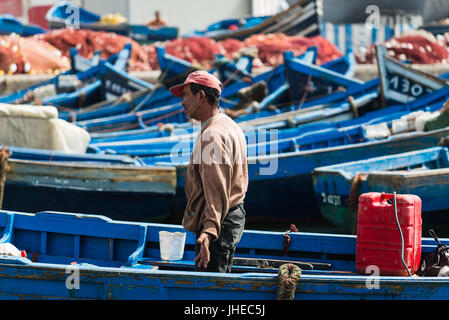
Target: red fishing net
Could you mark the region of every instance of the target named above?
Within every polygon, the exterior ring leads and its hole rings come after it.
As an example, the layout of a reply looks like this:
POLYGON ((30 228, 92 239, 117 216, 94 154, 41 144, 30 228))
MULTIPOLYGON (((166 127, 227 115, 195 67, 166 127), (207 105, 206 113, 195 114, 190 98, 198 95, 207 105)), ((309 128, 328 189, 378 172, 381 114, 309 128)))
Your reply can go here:
POLYGON ((249 37, 244 41, 247 46, 252 45, 258 48, 260 60, 266 65, 271 66, 275 66, 283 63, 283 51, 292 51, 296 57, 297 56, 304 53, 309 47, 314 46, 318 47, 318 54, 316 63, 320 65, 329 61, 333 60, 342 56, 338 49, 334 45, 324 38, 320 36, 317 36, 309 38, 298 36, 289 36, 282 34, 259 34, 249 37))
POLYGON ((109 32, 97 31, 78 29, 62 29, 53 31, 49 33, 35 36, 35 37, 51 44, 59 49, 65 57, 69 57, 70 48, 76 47, 80 55, 88 58, 92 57, 95 51, 101 50, 101 57, 105 59, 118 52, 128 43, 132 44, 131 56, 129 62, 129 71, 147 71, 151 70, 147 54, 137 42, 128 37, 109 32))
MULTIPOLYGON (((206 68, 210 68, 213 64, 214 54, 222 54, 230 58, 241 49, 255 46, 258 50, 258 58, 254 66, 276 66, 283 63, 283 51, 293 51, 295 55, 299 55, 303 53, 311 46, 318 46, 318 52, 317 64, 322 64, 342 56, 338 49, 331 43, 324 38, 319 36, 308 38, 296 36, 289 36, 282 34, 258 34, 250 37, 243 41, 235 39, 228 39, 220 41, 215 41, 211 39, 202 37, 188 38, 178 39, 166 42, 165 47, 167 53, 195 64, 199 64, 206 68)), ((153 68, 158 68, 157 62, 156 51, 153 45, 143 46, 148 55, 149 60, 153 68)))
MULTIPOLYGON (((147 71, 159 69, 155 45, 165 46, 167 53, 208 69, 212 67, 215 54, 222 54, 230 58, 241 50, 247 48, 257 48, 257 56, 253 62, 253 67, 274 66, 283 63, 283 51, 292 51, 296 56, 304 53, 309 47, 315 46, 319 49, 316 64, 320 65, 342 56, 338 49, 326 39, 320 36, 308 38, 297 36, 288 36, 284 34, 256 34, 243 41, 232 39, 217 41, 205 37, 183 38, 156 44, 142 45, 128 37, 107 32, 87 30, 61 29, 52 31, 48 33, 25 38, 17 36, 0 36, 0 74, 29 73, 56 73, 70 69, 69 52, 70 48, 75 47, 81 55, 88 58, 92 57, 95 51, 101 50, 103 60, 118 52, 128 43, 132 43, 132 51, 129 63, 129 71, 147 71)), ((449 34, 437 39, 430 33, 423 31, 417 31, 389 40, 384 43, 390 55, 400 60, 410 60, 414 63, 422 64, 447 63, 449 59, 449 34)), ((357 63, 374 63, 374 45, 366 49, 366 53, 363 57, 356 53, 357 63)))
POLYGON ((0 39, 0 50, 1 54, 0 63, 0 73, 10 74, 27 73, 35 74, 50 73, 56 73, 70 69, 70 60, 62 56, 60 51, 48 43, 36 39, 32 37, 23 38, 18 36, 2 36, 0 39))
MULTIPOLYGON (((448 43, 446 34, 444 38, 437 38, 430 33, 422 30, 407 33, 402 36, 389 39, 384 43, 390 56, 399 60, 408 60, 415 64, 430 64, 445 63, 449 62, 448 43)), ((359 54, 355 55, 358 63, 375 63, 375 53, 374 44, 366 49, 366 54, 364 58, 359 54)))

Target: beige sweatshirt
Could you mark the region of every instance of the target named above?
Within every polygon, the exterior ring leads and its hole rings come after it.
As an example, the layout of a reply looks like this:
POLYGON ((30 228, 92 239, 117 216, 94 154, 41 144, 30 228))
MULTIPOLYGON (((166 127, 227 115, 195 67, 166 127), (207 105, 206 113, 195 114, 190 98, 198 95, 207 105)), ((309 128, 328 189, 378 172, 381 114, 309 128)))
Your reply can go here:
POLYGON ((210 119, 202 129, 195 143, 185 177, 185 191, 187 199, 187 204, 182 222, 185 229, 192 232, 202 231, 211 235, 213 240, 217 239, 220 233, 222 222, 229 209, 241 203, 244 199, 248 184, 247 146, 245 137, 241 128, 230 118, 224 114, 220 113, 210 119))

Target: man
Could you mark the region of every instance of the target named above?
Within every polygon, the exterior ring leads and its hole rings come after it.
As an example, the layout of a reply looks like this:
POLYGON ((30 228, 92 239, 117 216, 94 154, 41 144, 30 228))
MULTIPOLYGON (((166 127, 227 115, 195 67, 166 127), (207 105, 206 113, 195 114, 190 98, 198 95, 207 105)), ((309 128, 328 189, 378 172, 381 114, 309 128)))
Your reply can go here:
POLYGON ((182 223, 187 231, 195 232, 197 237, 195 262, 197 271, 230 272, 236 246, 240 240, 243 232, 245 221, 245 211, 243 207, 243 202, 248 186, 247 147, 245 137, 240 127, 230 118, 219 111, 219 100, 221 93, 222 85, 216 77, 204 71, 197 71, 189 74, 184 83, 170 88, 173 95, 183 98, 182 104, 188 117, 201 122, 201 130, 195 143, 185 177, 185 188, 187 203, 182 223))
POLYGON ((155 11, 155 19, 152 20, 147 23, 147 26, 154 27, 163 27, 167 26, 167 22, 163 19, 160 17, 160 13, 159 11, 155 11))

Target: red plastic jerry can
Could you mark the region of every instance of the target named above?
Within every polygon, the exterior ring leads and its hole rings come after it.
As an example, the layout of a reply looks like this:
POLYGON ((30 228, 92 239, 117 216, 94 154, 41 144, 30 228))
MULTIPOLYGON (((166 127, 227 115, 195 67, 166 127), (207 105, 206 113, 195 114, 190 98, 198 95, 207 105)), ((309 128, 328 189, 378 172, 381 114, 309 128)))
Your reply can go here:
POLYGON ((409 275, 403 263, 403 259, 412 275, 418 270, 421 257, 421 237, 422 229, 421 206, 421 199, 415 195, 406 194, 400 195, 396 194, 396 204, 398 220, 402 231, 404 252, 402 261, 401 234, 398 227, 396 219, 393 194, 372 192, 363 194, 359 196, 358 214, 356 258, 356 269, 358 273, 366 274, 369 266, 371 271, 377 266, 380 275, 401 276, 409 275))

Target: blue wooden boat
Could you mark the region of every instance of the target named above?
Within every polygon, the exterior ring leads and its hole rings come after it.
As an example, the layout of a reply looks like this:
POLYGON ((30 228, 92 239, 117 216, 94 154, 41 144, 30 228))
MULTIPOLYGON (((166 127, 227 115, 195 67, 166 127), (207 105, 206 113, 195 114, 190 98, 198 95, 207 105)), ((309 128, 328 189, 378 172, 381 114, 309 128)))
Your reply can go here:
MULTIPOLYGON (((312 102, 305 102, 301 105, 302 109, 282 112, 263 110, 253 114, 239 116, 235 119, 243 128, 280 129, 298 126, 312 122, 319 123, 349 119, 360 116, 372 109, 373 101, 377 99, 378 80, 374 79, 361 85, 354 86, 345 91, 334 93, 332 98, 319 99, 313 102, 333 101, 342 101, 329 105, 325 104, 316 105, 312 102)), ((127 115, 120 118, 100 119, 91 121, 79 122, 77 124, 86 128, 91 132, 92 144, 110 143, 158 138, 170 136, 171 141, 174 141, 173 136, 193 133, 197 129, 191 124, 178 122, 183 120, 184 115, 175 115, 169 119, 177 122, 172 122, 162 115, 166 111, 167 107, 159 109, 162 113, 158 113, 157 121, 169 123, 165 126, 151 125, 152 115, 156 110, 151 111, 148 117, 144 112, 140 113, 141 121, 133 125, 133 115, 127 115), (116 120, 116 124, 109 124, 109 129, 104 123, 110 120, 116 120), (124 131, 113 131, 117 129, 117 125, 124 131), (137 127, 141 129, 128 129, 137 127)), ((260 103, 261 108, 276 99, 271 97, 277 95, 277 90, 260 103)), ((275 69, 274 78, 281 78, 284 70, 282 65, 275 69)), ((181 106, 171 106, 169 110, 182 112, 181 106)), ((225 96, 230 92, 225 88, 225 96)), ((338 65, 344 60, 340 60, 334 66, 338 65)), ((140 141, 145 144, 150 141, 140 141)), ((313 54, 308 57, 313 59, 313 54)), ((92 146, 95 150, 97 146, 92 146)))
POLYGON ((115 131, 103 133, 90 133, 92 143, 103 142, 108 142, 129 140, 133 140, 151 138, 158 138, 182 135, 194 133, 197 129, 192 123, 188 122, 184 123, 172 123, 165 125, 157 125, 149 126, 144 129, 140 129, 119 131, 115 131))
MULTIPOLYGON (((93 61, 97 60, 95 59, 91 62, 84 58, 79 55, 76 49, 70 50, 71 56, 71 70, 67 71, 48 80, 43 81, 39 83, 13 93, 12 94, 0 96, 0 102, 5 103, 21 103, 24 99, 27 93, 32 92, 38 88, 42 88, 46 86, 52 85, 56 88, 59 87, 60 78, 63 78, 68 75, 77 75, 77 80, 82 80, 91 77, 96 73, 98 64, 93 61)), ((65 80, 61 79, 61 83, 65 80)), ((110 58, 115 58, 115 56, 110 58)))
POLYGON ((0 35, 8 35, 14 33, 24 37, 30 36, 43 33, 47 31, 36 25, 28 25, 24 24, 18 20, 11 14, 4 14, 0 16, 0 35))
POLYGON ((216 54, 214 60, 214 65, 217 71, 218 77, 224 86, 225 86, 236 81, 251 81, 252 75, 252 62, 254 57, 249 55, 243 55, 235 62, 220 54, 216 54))
MULTIPOLYGON (((347 235, 289 232, 290 242, 287 252, 284 247, 285 232, 245 230, 236 250, 232 272, 227 274, 219 273, 195 272, 193 266, 195 237, 190 232, 186 234, 183 259, 170 261, 160 259, 159 231, 186 232, 181 226, 149 223, 137 223, 112 220, 103 216, 56 212, 23 213, 3 210, 0 214, 0 225, 3 230, 2 243, 10 243, 27 253, 27 257, 0 256, 0 290, 2 299, 54 299, 171 300, 276 300, 281 282, 278 271, 290 262, 300 268, 301 273, 292 293, 295 300, 443 300, 449 299, 448 292, 449 280, 445 277, 434 277, 376 276, 356 273, 355 260, 357 241, 355 236, 347 235)), ((435 250, 436 244, 432 238, 422 238, 422 257, 435 250)), ((439 239, 443 243, 448 244, 449 239, 439 239)))
MULTIPOLYGON (((326 96, 304 100, 298 104, 290 102, 288 107, 272 110, 270 105, 283 103, 287 97, 290 85, 285 82, 286 69, 283 64, 272 70, 252 78, 252 82, 257 84, 263 80, 266 84, 268 96, 260 102, 256 108, 251 107, 238 111, 236 121, 246 121, 256 118, 266 117, 287 111, 309 107, 320 104, 327 104, 345 100, 350 96, 357 97, 377 89, 377 84, 375 80, 366 84, 360 81, 352 80, 340 74, 344 78, 353 85, 346 91, 338 91, 326 96)), ((137 108, 133 106, 136 111, 131 113, 115 115, 101 118, 92 118, 93 112, 86 116, 90 119, 75 122, 90 132, 106 132, 144 128, 159 123, 169 123, 173 122, 180 123, 188 121, 178 97, 178 103, 151 108, 147 110, 143 110, 145 102, 140 102, 137 108)), ((221 106, 232 110, 238 101, 237 92, 249 84, 245 82, 236 82, 222 89, 221 106), (229 99, 233 99, 234 103, 228 103, 229 99)), ((328 67, 340 71, 352 69, 351 59, 349 55, 346 57, 338 60, 333 63, 329 63, 328 67)), ((119 110, 130 109, 129 104, 123 103, 114 107, 99 108, 97 115, 103 112, 123 112, 119 110)), ((313 60, 315 49, 311 48, 308 52, 292 61, 291 65, 308 61, 313 60)), ((315 66, 305 62, 308 66, 302 71, 304 76, 309 76, 315 66)), ((321 68, 321 74, 339 77, 337 72, 321 68)), ((165 95, 170 99, 171 93, 162 87, 150 94, 160 98, 157 90, 163 90, 165 95)), ((152 99, 142 97, 141 99, 152 99)), ((168 101, 164 99, 160 101, 168 101)))
POLYGON ((50 29, 57 29, 71 27, 100 31, 112 32, 129 37, 141 43, 148 43, 158 41, 172 40, 178 37, 178 28, 173 26, 154 28, 148 27, 144 25, 139 25, 123 23, 117 24, 111 24, 101 23, 101 16, 77 6, 67 1, 60 1, 49 9, 46 15, 46 19, 49 23, 50 29), (76 13, 79 18, 78 22, 72 17, 76 13))
POLYGON ((10 155, 9 159, 29 160, 38 161, 72 162, 91 163, 102 164, 121 165, 123 166, 128 165, 139 166, 143 165, 143 162, 136 158, 125 155, 96 154, 90 153, 69 153, 58 151, 43 149, 31 148, 12 146, 7 146, 10 155))
MULTIPOLYGON (((260 129, 277 129, 282 130, 300 126, 301 133, 307 130, 321 129, 326 128, 331 126, 336 128, 344 125, 344 120, 354 119, 353 125, 357 122, 366 122, 367 118, 358 117, 369 110, 362 113, 365 104, 369 103, 370 100, 377 96, 377 79, 367 83, 358 90, 348 90, 346 94, 357 97, 350 104, 349 102, 337 103, 330 106, 324 105, 320 105, 313 107, 270 115, 258 118, 252 118, 245 116, 239 116, 236 120, 244 131, 260 129), (356 116, 353 112, 355 106, 360 106, 359 112, 356 116)), ((139 129, 132 129, 130 130, 90 133, 91 139, 91 148, 97 150, 94 152, 100 152, 101 147, 97 149, 97 145, 102 146, 114 145, 114 143, 133 144, 140 140, 142 144, 149 144, 157 140, 162 141, 166 138, 172 141, 179 141, 177 137, 196 134, 198 127, 189 122, 179 123, 172 122, 164 125, 154 125, 139 129)), ((372 113, 373 118, 378 116, 372 113)))
MULTIPOLYGON (((254 27, 273 16, 268 15, 263 16, 249 16, 241 18, 234 18, 224 19, 213 23, 209 25, 203 30, 195 30, 187 32, 182 35, 183 38, 200 37, 209 37, 216 34, 227 34, 231 35, 236 28, 241 30, 254 27)), ((229 37, 232 38, 232 36, 229 37)))
MULTIPOLYGON (((195 66, 191 63, 187 61, 172 55, 166 53, 165 47, 157 46, 156 51, 159 66, 161 73, 158 79, 166 88, 182 83, 187 77, 189 73, 198 70, 202 70, 202 67, 198 66, 195 66)), ((210 73, 214 73, 211 69, 210 73)))
MULTIPOLYGON (((248 157, 249 177, 249 186, 245 202, 248 219, 259 220, 267 220, 274 219, 273 212, 276 212, 275 219, 296 220, 320 220, 319 209, 314 198, 312 178, 312 171, 317 167, 334 164, 365 159, 395 152, 405 152, 423 148, 436 146, 442 137, 448 134, 449 128, 445 128, 426 132, 409 132, 395 135, 381 139, 367 139, 363 126, 359 124, 354 126, 339 128, 329 128, 308 132, 300 136, 282 140, 270 139, 267 144, 255 144, 252 149, 257 151, 256 155, 248 157), (298 204, 302 209, 298 211, 298 204)), ((143 161, 148 164, 177 166, 177 191, 175 209, 182 213, 185 205, 185 200, 183 192, 185 173, 190 156, 189 152, 178 154, 176 149, 168 156, 143 157, 143 161)), ((440 109, 443 102, 439 102, 432 108, 440 109)), ((399 112, 396 116, 404 115, 399 112)))
POLYGON ((59 152, 11 147, 11 156, 8 160, 9 169, 6 179, 3 202, 3 209, 28 211, 33 210, 50 210, 74 212, 84 212, 92 214, 100 214, 117 219, 124 219, 132 221, 163 221, 170 217, 172 203, 175 191, 176 181, 176 173, 174 168, 166 167, 146 166, 137 160, 127 157, 104 155, 82 154, 66 154, 59 152))
POLYGON ((72 70, 66 72, 57 76, 11 94, 0 97, 0 103, 20 104, 29 103, 34 99, 38 99, 40 104, 47 105, 58 103, 60 107, 66 107, 82 105, 89 103, 100 98, 101 80, 97 79, 101 73, 105 74, 108 72, 112 73, 124 68, 129 57, 131 48, 131 45, 125 45, 124 49, 118 53, 110 57, 105 61, 98 61, 98 53, 90 60, 80 57, 75 51, 75 49, 71 50, 72 62, 72 70), (87 84, 79 89, 79 87, 83 82, 87 84), (116 69, 110 68, 112 63, 116 69), (106 68, 105 63, 111 63, 106 68))
POLYGON ((449 223, 449 208, 446 200, 448 196, 449 156, 447 147, 435 147, 403 153, 394 154, 362 160, 316 168, 313 173, 314 190, 322 215, 330 222, 340 227, 347 232, 355 232, 357 223, 357 212, 358 196, 363 193, 370 192, 384 192, 392 194, 395 190, 398 194, 413 194, 419 196, 422 201, 422 213, 423 225, 430 228, 441 227, 449 223))
MULTIPOLYGON (((319 129, 323 129, 328 126, 320 125, 323 123, 333 123, 337 122, 334 127, 347 126, 366 122, 379 116, 377 113, 368 114, 364 117, 354 118, 353 110, 351 106, 347 101, 339 105, 334 105, 327 108, 320 106, 316 108, 311 107, 293 112, 281 117, 283 114, 278 115, 279 117, 274 116, 260 119, 262 121, 248 121, 242 124, 248 143, 258 144, 255 148, 260 147, 256 139, 260 130, 278 129, 277 138, 279 140, 300 136, 307 132, 319 129), (269 124, 263 126, 260 123, 269 124), (281 118, 288 119, 283 121, 281 118)), ((91 141, 89 148, 90 152, 121 154, 144 157, 144 156, 165 155, 171 154, 176 148, 185 152, 190 152, 198 131, 197 127, 193 126, 190 128, 179 128, 170 135, 164 134, 155 135, 155 131, 150 131, 143 133, 123 134, 101 141, 91 141)), ((376 91, 369 94, 364 95, 354 100, 354 104, 362 105, 374 99, 378 96, 376 91)), ((363 106, 358 110, 363 111, 363 106)))
POLYGON ((363 82, 340 73, 318 66, 304 62, 294 57, 291 52, 284 52, 284 62, 286 70, 286 77, 289 84, 289 90, 292 103, 298 104, 306 100, 310 100, 327 96, 338 91, 346 89, 350 87, 363 84, 363 82))
MULTIPOLYGON (((52 105, 68 112, 72 109, 79 109, 103 101, 109 101, 114 100, 124 95, 125 93, 144 90, 153 89, 154 85, 130 75, 123 70, 126 65, 126 59, 119 59, 114 65, 106 61, 100 61, 98 65, 97 73, 92 81, 81 88, 69 93, 61 93, 42 99, 43 105, 52 105), (124 60, 124 64, 119 63, 124 60)), ((120 54, 125 51, 128 56, 131 47, 127 45, 125 49, 120 54)))
POLYGON ((269 110, 268 106, 272 103, 270 95, 259 104, 259 108, 264 109, 255 113, 244 114, 234 119, 243 127, 250 126, 267 129, 274 128, 287 128, 297 126, 314 121, 315 122, 329 121, 332 119, 335 121, 348 119, 360 116, 369 111, 374 110, 379 108, 378 97, 378 79, 374 79, 360 85, 353 86, 344 91, 339 91, 324 97, 310 100, 284 107, 280 110, 269 110))
POLYGON ((254 34, 282 33, 289 35, 299 35, 307 37, 318 35, 320 34, 319 25, 319 21, 321 13, 319 6, 315 0, 300 0, 290 5, 289 8, 273 16, 245 17, 238 19, 229 19, 223 20, 208 26, 205 31, 196 31, 185 34, 183 37, 203 36, 216 40, 221 40, 229 38, 234 38, 242 40, 254 34), (231 25, 237 27, 237 31, 229 28, 231 25))
POLYGON ((70 53, 71 65, 71 73, 74 73, 86 71, 91 68, 98 65, 101 59, 101 51, 95 51, 91 59, 87 58, 84 57, 79 54, 76 48, 71 48, 69 52, 70 53))
POLYGON ((355 73, 355 69, 356 63, 354 54, 352 50, 348 50, 348 51, 344 56, 325 63, 321 65, 322 68, 336 72, 340 74, 342 74, 347 77, 353 77, 355 73))
POLYGON ((376 45, 376 54, 378 70, 380 82, 380 88, 384 105, 391 103, 404 103, 431 93, 448 85, 447 75, 439 77, 420 71, 387 55, 387 51, 384 45, 376 45))
MULTIPOLYGON (((162 72, 159 80, 164 85, 156 85, 153 89, 143 90, 132 93, 126 99, 120 98, 114 101, 105 101, 97 103, 79 110, 67 112, 60 112, 59 117, 65 120, 77 122, 84 127, 84 120, 88 124, 90 120, 99 121, 110 120, 108 119, 99 119, 130 113, 128 116, 132 116, 132 113, 163 107, 181 102, 181 99, 172 95, 168 88, 171 85, 183 82, 188 73, 195 69, 190 63, 166 53, 164 48, 160 47, 157 50, 159 62, 162 72)), ((288 88, 284 85, 285 81, 284 70, 283 65, 257 76, 251 76, 250 83, 242 81, 234 81, 225 86, 222 93, 221 106, 232 109, 239 101, 238 94, 239 90, 247 87, 254 83, 258 83, 264 81, 271 96, 260 105, 262 107, 267 104, 275 103, 282 98, 283 93, 288 88)), ((184 122, 188 119, 182 115, 175 113, 175 117, 170 117, 170 112, 166 117, 160 118, 163 114, 159 112, 158 115, 159 122, 173 122, 175 121, 184 122)), ((299 58, 312 62, 316 56, 316 48, 312 48, 299 58)), ((143 123, 148 122, 147 126, 152 124, 143 117, 143 123)), ((336 66, 344 64, 339 60, 336 66)), ((230 64, 230 68, 236 64, 230 64)), ((213 73, 214 69, 208 71, 213 73)))

